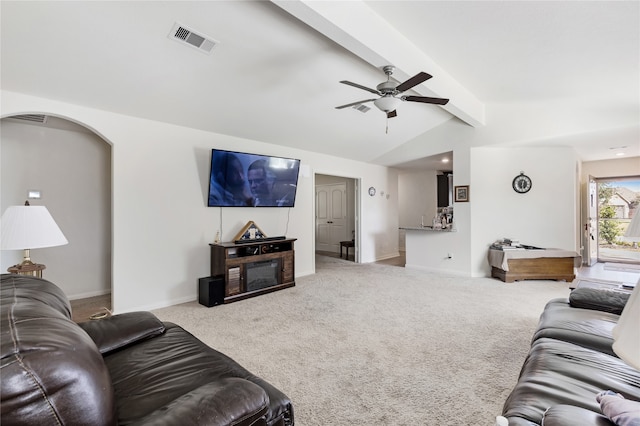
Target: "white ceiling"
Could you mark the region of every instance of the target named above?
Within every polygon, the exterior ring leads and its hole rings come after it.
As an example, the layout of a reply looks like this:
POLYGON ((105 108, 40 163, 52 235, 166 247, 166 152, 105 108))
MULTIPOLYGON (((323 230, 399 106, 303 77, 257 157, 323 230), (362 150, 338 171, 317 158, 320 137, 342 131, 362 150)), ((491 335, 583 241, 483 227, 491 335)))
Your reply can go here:
POLYGON ((184 126, 385 165, 417 159, 392 155, 417 136, 425 143, 440 141, 450 127, 468 126, 471 131, 463 132, 471 146, 497 144, 574 146, 584 161, 613 158, 623 145, 628 156, 640 156, 640 2, 634 1, 329 1, 232 1, 26 2, 1 1, 1 88, 9 90, 184 126), (397 67, 394 76, 401 82, 423 70, 434 77, 414 89, 414 94, 450 98, 446 107, 406 102, 398 106, 398 117, 389 120, 373 106, 366 114, 350 108, 336 111, 335 106, 374 97, 371 93, 338 83, 346 79, 371 88, 386 79, 380 67, 389 63, 397 67), (167 35, 176 22, 220 42, 209 56, 171 40, 167 35))

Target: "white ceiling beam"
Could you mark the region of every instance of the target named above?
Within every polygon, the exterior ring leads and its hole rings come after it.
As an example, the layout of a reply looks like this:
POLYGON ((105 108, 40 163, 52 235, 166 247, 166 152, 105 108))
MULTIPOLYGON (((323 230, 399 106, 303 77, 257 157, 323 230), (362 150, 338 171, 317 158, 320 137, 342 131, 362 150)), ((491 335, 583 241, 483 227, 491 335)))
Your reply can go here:
POLYGON ((441 97, 450 99, 449 103, 441 108, 472 126, 476 127, 485 125, 485 105, 481 102, 428 56, 372 10, 362 1, 275 0, 270 0, 276 5, 378 69, 385 65, 395 65, 394 78, 403 81, 411 77, 419 71, 425 71, 435 77, 427 82, 417 86, 412 90, 423 96, 441 97))

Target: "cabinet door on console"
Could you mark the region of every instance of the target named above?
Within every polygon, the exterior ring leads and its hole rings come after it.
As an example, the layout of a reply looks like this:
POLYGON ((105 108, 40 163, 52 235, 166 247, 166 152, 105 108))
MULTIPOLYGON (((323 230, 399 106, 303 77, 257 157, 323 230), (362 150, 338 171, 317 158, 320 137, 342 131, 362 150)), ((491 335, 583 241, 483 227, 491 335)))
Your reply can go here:
POLYGON ((282 260, 283 262, 282 273, 282 283, 289 283, 294 281, 295 274, 294 267, 294 256, 293 251, 284 253, 282 260))
POLYGON ((243 269, 243 265, 239 265, 237 266, 229 267, 227 271, 227 282, 225 294, 226 297, 236 295, 245 292, 242 285, 243 269))

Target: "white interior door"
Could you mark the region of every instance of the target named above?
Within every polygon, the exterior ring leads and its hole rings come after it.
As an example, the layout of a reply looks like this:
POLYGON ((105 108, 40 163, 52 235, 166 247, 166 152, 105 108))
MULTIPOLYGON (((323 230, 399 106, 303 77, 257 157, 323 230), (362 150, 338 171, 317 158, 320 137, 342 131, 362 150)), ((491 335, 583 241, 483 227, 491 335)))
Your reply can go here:
POLYGON ((587 222, 585 225, 585 234, 586 258, 584 263, 589 266, 591 266, 597 263, 598 255, 598 203, 597 184, 595 180, 591 175, 589 178, 587 192, 587 222))
POLYGON ((352 239, 347 234, 347 204, 346 183, 338 183, 340 184, 316 185, 316 250, 335 252, 339 252, 339 245, 340 241, 352 239))

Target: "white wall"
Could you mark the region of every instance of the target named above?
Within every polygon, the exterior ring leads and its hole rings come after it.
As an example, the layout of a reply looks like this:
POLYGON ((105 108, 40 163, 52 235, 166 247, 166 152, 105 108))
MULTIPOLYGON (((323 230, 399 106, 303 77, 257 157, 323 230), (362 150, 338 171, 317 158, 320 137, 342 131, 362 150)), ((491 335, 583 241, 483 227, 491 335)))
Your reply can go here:
MULTIPOLYGON (((412 170, 408 171, 404 170, 399 172, 398 180, 399 206, 399 220, 400 226, 407 227, 416 226, 421 224, 424 216, 424 225, 430 225, 437 211, 437 179, 435 170, 429 170, 425 171, 419 170, 412 170)), ((402 251, 406 248, 406 234, 404 230, 400 230, 399 237, 399 246, 402 251)))
POLYGON ((490 268, 487 259, 487 251, 490 244, 496 240, 506 237, 518 239, 522 243, 549 248, 558 248, 578 251, 578 177, 575 166, 579 161, 574 149, 564 147, 518 148, 478 147, 471 149, 471 182, 470 193, 472 240, 472 268, 474 276, 490 275, 490 268), (522 171, 533 180, 532 190, 525 194, 516 193, 512 188, 512 180, 522 171))
POLYGON ((433 217, 437 214, 437 172, 433 170, 425 171, 400 171, 399 176, 399 221, 401 226, 416 226, 421 224, 421 216, 424 215, 424 225, 431 225, 433 217))
MULTIPOLYGON (((2 212, 10 205, 22 205, 27 198, 27 190, 40 190, 42 199, 29 201, 33 205, 45 205, 69 241, 69 245, 31 250, 32 261, 47 265, 42 277, 60 284, 70 298, 88 297, 109 293, 111 288, 111 154, 109 145, 93 133, 45 127, 2 120, 0 126, 2 137, 0 146, 1 158, 0 179, 2 212)), ((1 251, 0 267, 2 271, 22 260, 22 251, 1 251)))
POLYGON ((622 158, 611 160, 594 161, 582 163, 582 182, 584 183, 588 182, 589 175, 596 178, 617 177, 636 176, 640 175, 640 157, 630 157, 628 158, 622 158))
POLYGON ((298 150, 136 118, 12 92, 2 91, 2 117, 27 113, 43 113, 61 117, 83 124, 112 145, 112 224, 113 228, 112 255, 113 308, 118 312, 155 308, 196 299, 197 278, 209 275, 209 243, 214 240, 216 231, 221 230, 223 240, 230 240, 247 221, 253 220, 269 235, 285 235, 296 238, 296 276, 314 273, 314 200, 313 173, 359 178, 363 187, 373 186, 390 192, 390 198, 361 196, 362 217, 360 223, 361 261, 366 263, 397 252, 398 219, 397 204, 397 172, 384 167, 298 150), (206 208, 210 152, 213 147, 225 149, 301 158, 302 166, 295 209, 206 208))

